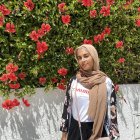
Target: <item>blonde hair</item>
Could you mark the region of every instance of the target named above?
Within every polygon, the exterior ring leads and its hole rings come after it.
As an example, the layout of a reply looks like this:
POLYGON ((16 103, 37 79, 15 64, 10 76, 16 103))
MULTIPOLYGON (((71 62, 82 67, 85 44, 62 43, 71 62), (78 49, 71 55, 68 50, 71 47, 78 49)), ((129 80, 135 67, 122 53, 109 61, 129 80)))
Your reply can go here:
POLYGON ((96 71, 98 71, 100 68, 99 63, 99 59, 97 51, 94 46, 93 46, 90 44, 84 44, 75 49, 75 57, 77 61, 77 51, 82 48, 86 48, 86 49, 93 59, 94 61, 94 66, 93 70, 96 71))

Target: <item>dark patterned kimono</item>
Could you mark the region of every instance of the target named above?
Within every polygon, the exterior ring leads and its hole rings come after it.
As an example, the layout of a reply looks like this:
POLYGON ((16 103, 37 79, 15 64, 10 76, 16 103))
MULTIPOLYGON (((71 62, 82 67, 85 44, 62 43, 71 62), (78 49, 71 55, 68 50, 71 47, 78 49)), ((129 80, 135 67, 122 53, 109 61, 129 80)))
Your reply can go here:
MULTIPOLYGON (((111 88, 110 92, 107 93, 107 108, 106 115, 104 123, 104 128, 106 132, 106 133, 110 138, 110 140, 117 140, 119 138, 119 134, 117 122, 117 118, 116 103, 116 95, 114 86, 112 82, 110 84, 111 88)), ((62 116, 62 122, 60 127, 60 131, 69 133, 69 131, 72 115, 71 110, 72 98, 70 94, 70 90, 72 81, 76 79, 76 76, 75 76, 71 78, 67 86, 67 88, 65 98, 63 111, 62 116)))

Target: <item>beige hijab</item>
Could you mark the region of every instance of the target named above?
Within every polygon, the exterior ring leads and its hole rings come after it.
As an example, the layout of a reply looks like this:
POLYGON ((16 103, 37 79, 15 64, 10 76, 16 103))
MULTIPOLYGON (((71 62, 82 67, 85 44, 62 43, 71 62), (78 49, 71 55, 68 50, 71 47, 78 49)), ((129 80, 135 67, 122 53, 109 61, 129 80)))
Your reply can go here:
POLYGON ((106 80, 106 74, 100 71, 99 68, 99 61, 98 54, 95 48, 91 45, 87 44, 83 44, 75 50, 75 56, 77 61, 77 50, 82 48, 86 48, 86 49, 90 54, 92 57, 94 61, 94 67, 92 72, 87 72, 80 68, 81 69, 77 72, 76 76, 79 82, 84 86, 89 89, 89 105, 88 112, 87 112, 90 118, 94 121, 93 126, 92 134, 89 140, 96 140, 96 139, 101 137, 103 128, 104 121, 106 113, 106 104, 107 92, 105 80, 106 80))

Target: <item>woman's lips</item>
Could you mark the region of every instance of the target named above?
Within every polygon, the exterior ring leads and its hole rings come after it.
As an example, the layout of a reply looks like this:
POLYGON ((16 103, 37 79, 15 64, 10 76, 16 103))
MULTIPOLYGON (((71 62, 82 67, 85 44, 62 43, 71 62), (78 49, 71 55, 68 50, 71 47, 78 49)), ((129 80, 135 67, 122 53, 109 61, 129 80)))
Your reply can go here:
POLYGON ((84 67, 88 64, 82 64, 82 67, 84 67))

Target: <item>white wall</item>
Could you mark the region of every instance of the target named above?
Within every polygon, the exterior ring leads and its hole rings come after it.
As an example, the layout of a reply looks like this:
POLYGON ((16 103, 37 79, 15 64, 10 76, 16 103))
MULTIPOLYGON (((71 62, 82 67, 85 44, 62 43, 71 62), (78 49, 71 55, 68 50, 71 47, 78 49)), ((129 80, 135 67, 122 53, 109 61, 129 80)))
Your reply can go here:
MULTIPOLYGON (((44 92, 43 88, 41 88, 36 90, 37 94, 28 99, 31 104, 32 105, 28 108, 23 105, 20 105, 20 107, 17 107, 12 110, 8 111, 5 110, 0 107, 0 140, 60 140, 61 133, 59 130, 59 128, 61 117, 65 93, 60 90, 55 90, 44 93, 44 92)), ((120 86, 127 103, 127 104, 121 100, 119 100, 118 105, 118 120, 120 133, 121 137, 120 140, 135 140, 136 129, 138 131, 139 139, 136 140, 140 140, 140 116, 136 117, 140 111, 140 85, 122 85, 120 86), (138 128, 133 128, 136 127, 136 124, 138 128)), ((2 99, 0 97, 0 103, 2 103, 2 99)))
POLYGON ((130 85, 121 85, 120 88, 123 94, 125 99, 126 99, 126 103, 122 100, 119 99, 118 106, 118 120, 121 139, 122 140, 140 140, 140 84, 132 85, 128 84, 130 85))

